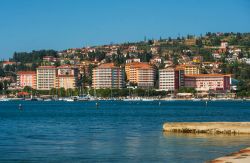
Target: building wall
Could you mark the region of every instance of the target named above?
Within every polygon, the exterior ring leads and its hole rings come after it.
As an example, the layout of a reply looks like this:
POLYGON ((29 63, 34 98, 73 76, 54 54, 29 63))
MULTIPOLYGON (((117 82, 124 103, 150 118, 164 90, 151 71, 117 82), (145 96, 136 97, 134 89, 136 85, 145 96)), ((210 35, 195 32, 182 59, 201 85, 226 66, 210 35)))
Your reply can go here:
POLYGON ((57 75, 56 68, 52 66, 42 66, 38 68, 37 69, 37 89, 40 90, 50 90, 52 88, 57 88, 57 75))
POLYGON ((229 76, 219 75, 214 76, 209 74, 206 77, 205 75, 199 76, 185 76, 185 86, 188 87, 192 87, 196 89, 197 91, 201 91, 218 90, 225 91, 230 90, 230 78, 229 76))
POLYGON ((125 66, 125 70, 128 82, 134 83, 138 85, 138 87, 153 87, 154 85, 155 75, 155 71, 153 67, 147 63, 146 63, 132 62, 134 63, 126 64, 125 66))
POLYGON ((196 66, 186 66, 184 72, 185 70, 185 73, 186 75, 191 74, 191 75, 194 74, 200 74, 199 68, 196 66))
POLYGON ((175 73, 174 69, 163 69, 159 71, 159 89, 161 90, 170 91, 174 91, 175 89, 175 73))
POLYGON ((162 90, 169 91, 173 91, 179 89, 179 88, 184 86, 184 70, 177 70, 173 68, 166 68, 168 69, 163 69, 159 71, 159 89, 162 90))
POLYGON ((24 88, 26 86, 33 87, 31 88, 36 89, 36 72, 20 72, 18 73, 17 74, 17 85, 21 87, 22 88, 24 88))
POLYGON ((139 87, 143 88, 144 86, 144 88, 149 87, 154 87, 155 76, 155 72, 154 69, 148 68, 138 68, 136 72, 136 82, 138 86, 139 87))
POLYGON ((78 75, 77 73, 77 69, 73 68, 69 66, 61 66, 57 68, 58 80, 58 87, 60 88, 62 87, 66 89, 74 89, 76 88, 76 84, 78 75))
POLYGON ((97 68, 93 70, 93 87, 97 89, 104 88, 115 88, 119 89, 124 87, 124 73, 122 69, 120 68, 97 68))

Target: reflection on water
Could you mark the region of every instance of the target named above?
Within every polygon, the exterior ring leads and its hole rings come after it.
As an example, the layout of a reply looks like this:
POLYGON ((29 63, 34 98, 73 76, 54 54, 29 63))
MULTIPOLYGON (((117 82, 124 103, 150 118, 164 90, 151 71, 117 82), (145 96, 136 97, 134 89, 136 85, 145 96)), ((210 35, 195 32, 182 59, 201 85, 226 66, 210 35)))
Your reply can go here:
POLYGON ((245 146, 250 146, 250 135, 246 134, 236 135, 218 134, 202 134, 184 133, 177 133, 163 132, 164 137, 167 139, 173 139, 173 138, 177 139, 182 140, 184 144, 188 144, 190 142, 196 141, 200 143, 201 146, 219 146, 221 147, 226 146, 224 147, 231 146, 236 146, 240 144, 244 145, 245 146))

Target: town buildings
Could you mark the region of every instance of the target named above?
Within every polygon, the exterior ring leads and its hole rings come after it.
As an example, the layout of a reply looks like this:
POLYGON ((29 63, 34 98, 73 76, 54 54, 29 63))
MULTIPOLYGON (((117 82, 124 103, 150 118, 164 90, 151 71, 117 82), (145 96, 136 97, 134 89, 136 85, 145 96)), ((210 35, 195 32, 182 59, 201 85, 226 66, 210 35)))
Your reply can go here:
POLYGON ((57 88, 57 70, 55 66, 39 66, 37 69, 37 89, 40 90, 50 90, 52 88, 57 88))
POLYGON ((24 88, 26 86, 33 87, 31 88, 36 89, 37 82, 36 75, 36 71, 20 71, 18 72, 17 73, 17 86, 22 87, 20 88, 24 88))
POLYGON ((180 70, 178 70, 174 68, 170 67, 168 68, 167 68, 159 70, 159 88, 160 90, 169 91, 173 91, 177 90, 181 87, 184 87, 184 70, 178 69, 180 70))
POLYGON ((152 66, 147 63, 137 62, 131 62, 133 63, 126 64, 125 67, 126 77, 127 75, 127 80, 131 83, 137 84, 138 87, 143 88, 154 87, 155 77, 155 70, 152 66))
POLYGON ((92 87, 96 89, 107 88, 115 88, 119 89, 124 87, 125 83, 124 78, 124 72, 122 68, 116 66, 112 63, 107 63, 99 66, 93 70, 93 83, 92 87))
POLYGON ((4 68, 8 65, 11 65, 9 66, 14 65, 16 64, 16 62, 6 61, 5 61, 2 63, 2 68, 4 68))
POLYGON ((185 87, 190 87, 194 88, 198 91, 204 91, 206 92, 211 90, 225 92, 230 90, 230 81, 231 77, 230 75, 216 74, 196 74, 192 75, 188 74, 190 75, 185 75, 185 87))
POLYGON ((73 67, 69 65, 65 65, 57 67, 57 74, 58 88, 72 89, 76 88, 76 84, 78 77, 78 69, 73 67))
POLYGON ((181 64, 183 65, 178 65, 176 68, 176 69, 181 70, 181 69, 184 70, 185 75, 200 74, 200 70, 198 66, 197 65, 187 64, 181 64))

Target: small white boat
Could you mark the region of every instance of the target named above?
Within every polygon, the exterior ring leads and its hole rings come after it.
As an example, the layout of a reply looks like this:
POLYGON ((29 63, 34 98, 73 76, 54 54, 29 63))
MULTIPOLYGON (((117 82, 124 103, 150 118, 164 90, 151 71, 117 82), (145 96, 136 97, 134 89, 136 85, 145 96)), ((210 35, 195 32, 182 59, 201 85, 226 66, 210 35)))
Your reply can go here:
POLYGON ((127 99, 123 99, 123 101, 141 101, 141 98, 125 98, 127 99))
POLYGON ((50 99, 44 99, 44 101, 53 101, 50 99))
POLYGON ((155 101, 155 99, 151 99, 144 98, 140 100, 144 101, 155 101))
POLYGON ((74 99, 70 98, 65 98, 64 101, 69 102, 74 102, 74 99))
POLYGON ((195 98, 193 98, 192 101, 201 101, 201 99, 195 98))
POLYGON ((9 101, 11 99, 5 98, 0 98, 0 101, 9 101))

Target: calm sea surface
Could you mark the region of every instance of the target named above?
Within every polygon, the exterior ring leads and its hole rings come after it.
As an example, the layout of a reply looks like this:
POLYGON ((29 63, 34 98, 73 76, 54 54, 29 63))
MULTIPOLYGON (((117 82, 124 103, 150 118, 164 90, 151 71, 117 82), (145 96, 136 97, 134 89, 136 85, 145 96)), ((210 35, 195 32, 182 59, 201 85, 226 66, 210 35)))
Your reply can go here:
POLYGON ((162 131, 162 126, 164 122, 173 122, 218 121, 250 121, 250 102, 232 101, 216 101, 208 102, 208 107, 205 107, 205 102, 182 101, 162 102, 160 106, 157 102, 141 102, 101 101, 98 110, 95 106, 95 102, 32 102, 24 101, 22 102, 0 102, 0 162, 108 162, 172 162, 189 163, 203 162, 238 150, 245 147, 250 146, 250 136, 216 136, 184 134, 164 134, 162 131), (23 111, 17 110, 20 103, 23 105, 23 111))

